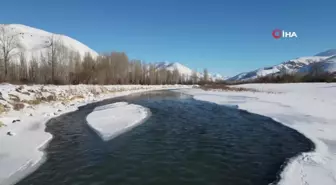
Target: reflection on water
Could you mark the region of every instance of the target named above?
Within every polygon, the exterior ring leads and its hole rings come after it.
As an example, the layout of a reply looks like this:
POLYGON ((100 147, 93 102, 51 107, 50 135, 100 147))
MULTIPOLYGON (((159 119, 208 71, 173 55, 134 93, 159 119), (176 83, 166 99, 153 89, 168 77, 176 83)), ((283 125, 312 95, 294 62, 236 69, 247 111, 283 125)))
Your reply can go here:
POLYGON ((53 134, 54 138, 46 149, 48 159, 38 170, 20 182, 19 185, 45 185, 68 184, 75 185, 100 184, 109 185, 114 184, 131 185, 146 184, 165 185, 206 184, 247 185, 251 184, 260 185, 266 185, 275 181, 282 165, 285 161, 301 152, 312 150, 313 144, 299 133, 284 126, 266 117, 260 116, 214 104, 195 100, 184 94, 168 91, 154 91, 154 92, 132 95, 85 106, 78 111, 64 115, 50 121, 47 126, 47 131, 53 134), (130 131, 108 142, 103 142, 86 124, 85 117, 92 111, 94 107, 120 101, 125 101, 141 105, 150 108, 152 115, 146 122, 130 131))

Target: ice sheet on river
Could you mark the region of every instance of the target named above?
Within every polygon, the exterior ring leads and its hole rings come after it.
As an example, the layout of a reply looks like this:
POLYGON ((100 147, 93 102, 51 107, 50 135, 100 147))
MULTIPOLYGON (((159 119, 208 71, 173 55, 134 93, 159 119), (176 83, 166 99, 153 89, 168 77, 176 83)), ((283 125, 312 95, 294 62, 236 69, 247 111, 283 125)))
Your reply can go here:
POLYGON ((129 130, 145 121, 150 115, 150 109, 146 108, 139 105, 131 104, 126 103, 128 102, 120 102, 98 107, 95 108, 93 112, 88 115, 86 119, 89 125, 102 139, 106 141, 111 139, 128 130, 129 130))

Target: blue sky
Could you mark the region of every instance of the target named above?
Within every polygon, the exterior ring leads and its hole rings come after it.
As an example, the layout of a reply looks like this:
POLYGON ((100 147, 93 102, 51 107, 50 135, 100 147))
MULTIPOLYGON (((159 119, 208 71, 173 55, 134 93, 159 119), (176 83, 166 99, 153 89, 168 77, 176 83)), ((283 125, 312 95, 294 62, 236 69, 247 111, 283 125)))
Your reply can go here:
POLYGON ((275 64, 295 57, 313 55, 321 51, 332 48, 336 48, 336 31, 335 0, 303 1, 281 0, 234 0, 230 1, 218 0, 121 0, 116 1, 112 0, 67 0, 49 1, 41 0, 25 1, 5 1, 1 3, 0 23, 19 23, 43 29, 52 32, 64 34, 79 40, 98 52, 113 51, 124 51, 132 58, 141 59, 149 62, 164 61, 176 61, 184 64, 191 68, 200 70, 205 67, 212 72, 217 72, 226 75, 233 75, 237 73, 275 64), (295 31, 299 36, 295 39, 274 40, 271 33, 276 27, 288 31, 295 31))

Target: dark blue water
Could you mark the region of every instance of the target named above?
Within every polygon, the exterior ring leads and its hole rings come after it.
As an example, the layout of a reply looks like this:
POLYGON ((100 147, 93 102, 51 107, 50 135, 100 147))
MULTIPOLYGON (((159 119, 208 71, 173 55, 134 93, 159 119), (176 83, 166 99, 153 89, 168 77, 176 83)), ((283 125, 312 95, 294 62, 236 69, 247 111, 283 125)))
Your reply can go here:
POLYGON ((274 121, 269 118, 214 104, 195 100, 188 96, 178 93, 166 91, 153 92, 123 97, 81 107, 79 111, 67 114, 51 120, 47 125, 47 131, 53 134, 54 138, 46 149, 47 161, 36 171, 21 181, 18 185, 140 185, 199 185, 265 185, 277 181, 283 165, 290 158, 300 153, 309 151, 313 148, 313 144, 301 134, 274 121), (119 101, 125 101, 138 104, 150 108, 152 115, 146 122, 130 131, 108 142, 104 142, 86 125, 85 117, 97 106, 119 101))

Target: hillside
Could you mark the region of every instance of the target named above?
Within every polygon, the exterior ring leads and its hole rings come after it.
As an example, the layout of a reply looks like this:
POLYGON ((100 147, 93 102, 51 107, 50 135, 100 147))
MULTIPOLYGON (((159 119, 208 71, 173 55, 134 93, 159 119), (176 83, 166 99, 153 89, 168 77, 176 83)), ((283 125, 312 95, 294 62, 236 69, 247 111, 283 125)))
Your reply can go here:
POLYGON ((274 66, 261 68, 248 72, 241 73, 235 76, 228 79, 230 81, 244 81, 251 80, 269 75, 276 74, 290 74, 303 72, 308 73, 312 66, 316 63, 321 63, 322 69, 325 72, 335 72, 336 70, 333 66, 335 66, 335 60, 331 58, 336 55, 336 50, 332 49, 317 54, 316 56, 301 57, 294 59, 286 61, 280 64, 274 66))
POLYGON ((37 58, 42 55, 46 56, 52 39, 53 39, 64 46, 70 51, 78 52, 82 58, 86 53, 90 53, 94 57, 98 56, 98 53, 82 43, 72 38, 65 35, 57 34, 49 32, 39 29, 19 24, 0 24, 0 28, 1 38, 7 37, 8 38, 12 37, 17 45, 11 53, 13 60, 18 60, 20 54, 22 51, 25 55, 27 61, 29 61, 33 56, 37 58))

